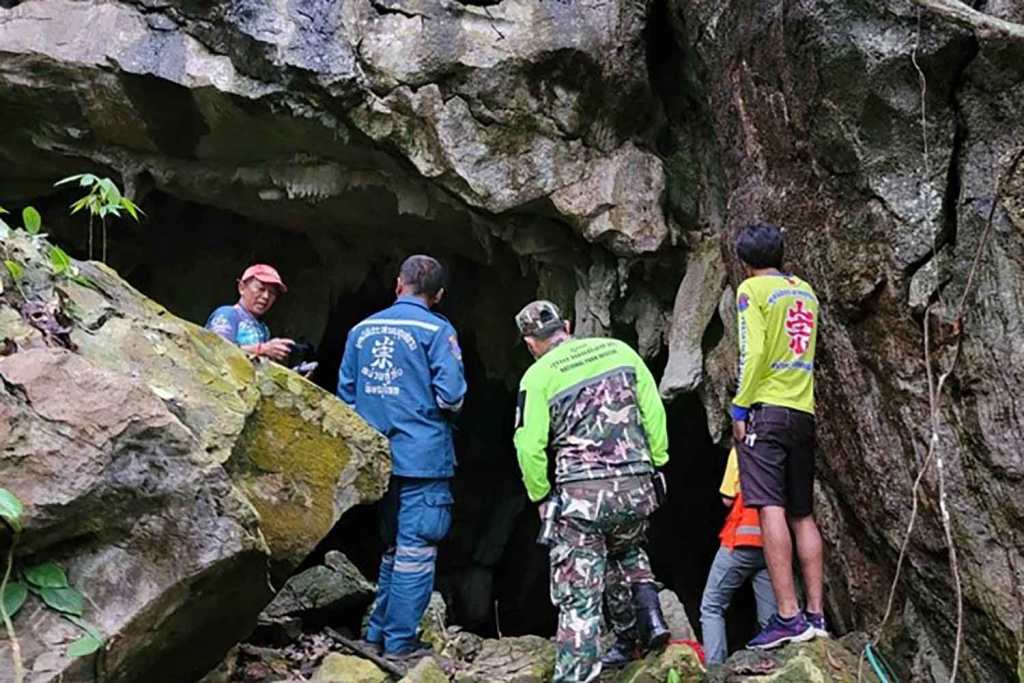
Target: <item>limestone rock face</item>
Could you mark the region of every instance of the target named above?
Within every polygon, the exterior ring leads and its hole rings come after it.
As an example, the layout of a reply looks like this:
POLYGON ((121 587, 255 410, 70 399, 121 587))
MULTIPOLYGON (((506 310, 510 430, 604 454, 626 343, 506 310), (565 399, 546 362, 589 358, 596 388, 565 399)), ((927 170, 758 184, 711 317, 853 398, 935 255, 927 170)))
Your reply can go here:
POLYGON ((5 62, 3 77, 29 117, 34 103, 47 108, 51 125, 45 139, 6 131, 0 145, 9 155, 30 147, 41 148, 55 167, 71 149, 115 167, 148 173, 158 187, 248 214, 337 215, 338 200, 351 201, 360 188, 372 187, 400 204, 400 212, 427 216, 449 200, 421 181, 428 178, 469 205, 495 214, 541 200, 590 239, 605 241, 623 255, 656 251, 669 234, 660 204, 665 180, 658 157, 627 142, 653 117, 653 97, 646 76, 643 37, 647 2, 586 2, 584 13, 565 3, 506 0, 490 9, 448 0, 361 0, 302 9, 253 1, 200 3, 80 3, 67 0, 36 0, 7 10, 0 32, 2 50, 24 58, 5 62), (82 99, 60 86, 66 78, 90 85, 82 99), (260 137, 262 150, 248 150, 254 134, 260 137), (220 165, 227 160, 242 166, 232 171, 220 165), (52 100, 58 89, 66 92, 58 104, 52 100))
MULTIPOLYGON (((1024 462, 1019 442, 1024 430, 1020 318, 1024 315, 1024 241, 1019 230, 1023 166, 1014 162, 1024 140, 1024 127, 1010 121, 1024 104, 1024 46, 987 40, 979 42, 911 3, 724 2, 674 0, 672 15, 679 41, 691 62, 716 142, 702 163, 706 175, 723 178, 721 204, 729 209, 716 223, 724 241, 745 222, 766 220, 786 226, 788 267, 815 286, 823 304, 816 363, 820 493, 818 508, 827 545, 829 611, 841 629, 877 629, 912 506, 911 486, 927 459, 929 440, 928 371, 924 361, 923 308, 930 303, 931 353, 935 378, 949 365, 959 345, 959 359, 942 395, 937 437, 965 598, 964 642, 959 673, 967 680, 1005 680, 1013 676, 1022 625, 1024 462), (979 248, 981 259, 959 318, 958 311, 979 248), (927 95, 911 57, 915 47, 927 95), (982 243, 990 211, 993 217, 991 237, 982 243)), ((918 680, 948 680, 955 629, 954 586, 939 511, 939 470, 934 460, 923 480, 919 516, 900 584, 895 622, 906 627, 894 646, 927 654, 900 677, 918 680)), ((985 11, 1020 23, 1024 9, 1013 3, 989 3, 985 11)))
MULTIPOLYGON (((71 584, 88 595, 85 616, 109 642, 101 664, 92 656, 69 660, 63 652, 82 631, 32 599, 14 619, 26 665, 36 681, 91 680, 95 666, 103 666, 105 681, 179 681, 196 679, 252 628, 256 616, 270 598, 269 567, 293 568, 348 507, 380 498, 389 472, 387 443, 337 400, 277 365, 252 365, 238 349, 210 333, 177 319, 129 287, 109 269, 80 265, 91 287, 48 275, 41 257, 47 245, 18 233, 2 242, 6 254, 25 263, 28 272, 19 290, 8 278, 0 303, 0 335, 7 355, 0 357, 0 482, 25 502, 24 529, 17 547, 17 557, 54 560, 66 568, 71 584), (70 319, 70 350, 56 343, 46 322, 70 319)), ((0 650, 0 681, 13 680, 9 648, 0 650)), ((0 536, 0 547, 9 545, 10 536, 0 536)))
POLYGON ((677 394, 696 390, 702 383, 704 357, 702 343, 709 324, 719 305, 726 278, 726 272, 717 240, 707 240, 689 259, 685 274, 677 292, 669 337, 669 361, 660 382, 660 392, 664 398, 670 399, 677 394))

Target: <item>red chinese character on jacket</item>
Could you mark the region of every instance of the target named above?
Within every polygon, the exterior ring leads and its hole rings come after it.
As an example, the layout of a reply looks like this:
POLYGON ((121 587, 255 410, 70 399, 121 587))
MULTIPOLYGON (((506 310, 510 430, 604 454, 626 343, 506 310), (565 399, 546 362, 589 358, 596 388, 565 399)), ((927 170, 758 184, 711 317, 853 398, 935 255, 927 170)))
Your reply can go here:
POLYGON ((796 355, 801 355, 807 350, 814 327, 814 315, 813 311, 805 309, 803 301, 798 300, 795 305, 787 310, 787 319, 785 325, 786 331, 790 339, 789 346, 796 355))

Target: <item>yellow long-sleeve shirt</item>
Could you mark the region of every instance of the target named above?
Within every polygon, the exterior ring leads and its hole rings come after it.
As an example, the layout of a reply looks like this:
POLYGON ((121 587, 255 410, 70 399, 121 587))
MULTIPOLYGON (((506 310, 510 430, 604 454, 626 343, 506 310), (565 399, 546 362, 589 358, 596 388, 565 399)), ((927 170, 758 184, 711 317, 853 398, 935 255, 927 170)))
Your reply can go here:
POLYGON ((761 275, 746 279, 737 290, 738 337, 740 354, 738 390, 733 402, 732 414, 734 419, 746 419, 749 408, 758 403, 790 408, 814 414, 813 372, 816 340, 819 321, 818 299, 810 285, 794 275, 761 275))

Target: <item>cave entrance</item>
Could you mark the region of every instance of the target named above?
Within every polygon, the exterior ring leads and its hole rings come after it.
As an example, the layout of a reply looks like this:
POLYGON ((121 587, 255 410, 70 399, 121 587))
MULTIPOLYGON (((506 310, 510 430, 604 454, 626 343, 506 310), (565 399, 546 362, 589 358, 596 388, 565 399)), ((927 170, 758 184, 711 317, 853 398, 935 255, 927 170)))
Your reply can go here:
MULTIPOLYGON (((236 300, 235 280, 246 265, 259 261, 276 264, 290 287, 267 317, 274 335, 308 338, 317 344, 319 367, 312 379, 333 394, 345 337, 352 325, 393 302, 395 276, 402 259, 412 253, 431 253, 449 267, 451 287, 439 310, 455 324, 463 350, 470 395, 457 424, 456 445, 459 465, 453 486, 456 500, 453 527, 440 552, 436 586, 445 597, 451 622, 482 635, 554 634, 556 615, 549 601, 547 551, 535 542, 540 523, 523 490, 512 444, 515 386, 532 359, 514 333, 513 315, 538 292, 538 277, 506 244, 495 241, 482 250, 468 225, 445 220, 406 222, 374 234, 338 228, 310 229, 291 221, 268 219, 264 222, 153 191, 142 204, 148 219, 143 227, 121 224, 110 231, 110 262, 129 282, 180 316, 202 325, 214 307, 236 300)), ((700 595, 718 543, 717 537, 725 512, 717 494, 725 453, 709 439, 702 403, 694 396, 682 396, 667 406, 672 460, 668 468, 670 502, 652 518, 649 551, 657 578, 679 595, 698 634, 700 595)), ((375 578, 381 550, 373 506, 350 510, 307 562, 317 562, 330 548, 342 550, 369 578, 375 578)), ((51 198, 35 201, 47 217, 49 231, 77 258, 87 257, 83 222, 67 220, 61 203, 51 198)), ((753 594, 747 588, 736 597, 729 620, 731 644, 740 646, 754 630, 753 594)), ((397 208, 385 206, 377 211, 382 226, 396 224, 397 208)), ((659 377, 667 358, 652 360, 651 370, 659 377)), ((381 201, 367 197, 366 207, 381 201)), ((627 331, 616 332, 632 343, 627 331)))

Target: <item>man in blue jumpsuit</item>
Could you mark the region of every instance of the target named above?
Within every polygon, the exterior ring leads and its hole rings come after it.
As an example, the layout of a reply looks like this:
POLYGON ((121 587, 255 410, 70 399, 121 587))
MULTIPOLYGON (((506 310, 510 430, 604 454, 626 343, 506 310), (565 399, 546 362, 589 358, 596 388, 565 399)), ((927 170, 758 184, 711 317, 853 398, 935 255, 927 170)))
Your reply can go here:
POLYGON ((397 281, 395 304, 355 325, 349 333, 339 374, 338 395, 390 441, 393 475, 382 503, 382 531, 387 549, 381 561, 377 595, 365 640, 392 658, 419 656, 427 647, 416 638, 418 626, 432 593, 437 546, 450 529, 452 498, 449 482, 454 473, 455 459, 450 418, 460 410, 467 389, 456 331, 444 317, 431 311, 443 298, 445 270, 433 257, 419 255, 410 257, 402 264, 397 281))

